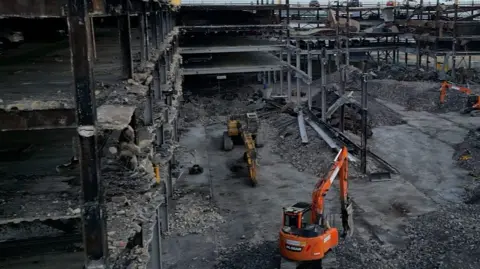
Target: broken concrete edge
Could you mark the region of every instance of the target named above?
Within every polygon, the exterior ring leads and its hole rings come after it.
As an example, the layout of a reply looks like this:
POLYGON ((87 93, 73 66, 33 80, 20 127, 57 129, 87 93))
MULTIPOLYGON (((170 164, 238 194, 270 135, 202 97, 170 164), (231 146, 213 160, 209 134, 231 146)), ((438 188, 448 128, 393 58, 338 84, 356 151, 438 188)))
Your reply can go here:
MULTIPOLYGON (((172 44, 175 40, 175 38, 179 33, 178 27, 174 27, 174 29, 170 31, 166 37, 161 44, 159 49, 153 49, 153 51, 150 55, 149 60, 143 63, 141 63, 135 68, 138 70, 143 70, 140 72, 134 72, 133 80, 141 84, 146 86, 150 85, 153 80, 148 81, 148 79, 153 73, 155 69, 155 66, 163 55, 172 48, 172 44)), ((172 72, 169 73, 169 77, 172 72)), ((175 69, 170 69, 171 70, 175 69)))

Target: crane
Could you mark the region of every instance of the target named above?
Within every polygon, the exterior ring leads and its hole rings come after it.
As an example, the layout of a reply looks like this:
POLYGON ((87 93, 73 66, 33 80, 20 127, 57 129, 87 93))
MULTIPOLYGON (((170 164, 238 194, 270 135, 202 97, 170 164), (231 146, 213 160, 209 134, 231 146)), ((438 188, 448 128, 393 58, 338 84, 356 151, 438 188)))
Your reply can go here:
POLYGON ((296 262, 320 262, 331 249, 338 245, 339 241, 339 233, 337 228, 331 227, 326 218, 324 211, 324 198, 338 174, 340 183, 340 191, 341 213, 343 232, 342 236, 351 236, 353 232, 353 207, 347 191, 348 184, 347 180, 348 174, 348 150, 344 146, 335 157, 334 162, 327 175, 316 183, 312 196, 312 203, 299 202, 292 206, 283 209, 283 220, 282 227, 280 231, 280 252, 283 258, 296 262))

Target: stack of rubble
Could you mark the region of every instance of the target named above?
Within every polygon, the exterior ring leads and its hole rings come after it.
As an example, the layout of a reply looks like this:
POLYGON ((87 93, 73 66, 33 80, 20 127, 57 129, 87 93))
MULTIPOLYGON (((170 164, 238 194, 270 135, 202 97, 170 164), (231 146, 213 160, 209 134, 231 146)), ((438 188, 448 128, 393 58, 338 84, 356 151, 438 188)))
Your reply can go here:
POLYGON ((421 68, 420 69, 414 66, 404 66, 396 64, 384 64, 375 69, 369 72, 376 78, 381 79, 391 79, 403 81, 437 81, 437 74, 435 70, 431 70, 427 71, 421 68))

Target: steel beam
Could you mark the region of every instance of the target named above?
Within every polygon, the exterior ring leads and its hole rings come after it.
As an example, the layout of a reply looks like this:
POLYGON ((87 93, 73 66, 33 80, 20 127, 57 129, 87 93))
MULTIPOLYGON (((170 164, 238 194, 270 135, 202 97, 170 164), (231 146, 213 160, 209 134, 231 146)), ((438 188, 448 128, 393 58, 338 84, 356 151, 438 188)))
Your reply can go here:
POLYGON ((183 75, 192 75, 213 74, 217 74, 240 73, 262 72, 267 71, 277 71, 282 69, 282 66, 278 65, 262 65, 257 66, 251 65, 253 66, 231 67, 218 67, 206 68, 208 67, 202 68, 183 68, 183 75))
POLYGON ((106 211, 104 197, 104 190, 99 173, 100 169, 100 159, 98 155, 97 142, 96 111, 93 71, 91 33, 90 21, 87 10, 87 0, 68 0, 68 16, 69 34, 75 90, 76 112, 78 127, 78 133, 80 149, 80 174, 82 189, 82 228, 84 239, 85 262, 84 269, 94 269, 108 268, 107 262, 108 250, 106 227, 106 211))
POLYGON ((248 45, 244 46, 223 46, 201 47, 179 47, 179 54, 192 54, 213 53, 219 53, 242 52, 259 52, 282 51, 282 45, 248 45))
POLYGON ((299 128, 302 144, 307 144, 308 142, 308 138, 306 130, 305 123, 303 115, 303 112, 300 110, 297 117, 299 128))

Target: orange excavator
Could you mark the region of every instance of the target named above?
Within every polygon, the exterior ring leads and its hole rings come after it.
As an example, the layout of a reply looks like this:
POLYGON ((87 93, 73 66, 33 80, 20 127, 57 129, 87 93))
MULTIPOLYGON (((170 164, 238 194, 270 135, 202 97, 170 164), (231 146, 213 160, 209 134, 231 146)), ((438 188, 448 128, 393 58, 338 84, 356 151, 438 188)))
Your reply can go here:
POLYGON ((464 114, 471 113, 472 115, 476 115, 478 110, 480 110, 480 96, 478 95, 472 94, 472 92, 469 88, 455 85, 446 81, 443 81, 440 90, 440 104, 444 104, 446 100, 447 90, 452 89, 450 90, 455 90, 459 91, 468 95, 467 99, 467 103, 464 109, 462 109, 461 113, 464 114))
POLYGON ((295 262, 311 262, 315 264, 320 263, 321 261, 330 250, 338 245, 340 236, 337 228, 331 227, 324 212, 324 198, 338 174, 340 183, 340 192, 341 214, 343 230, 342 237, 351 236, 353 232, 353 206, 347 192, 348 160, 348 152, 346 147, 343 147, 336 156, 333 164, 326 177, 323 178, 318 181, 312 194, 312 203, 299 202, 292 206, 283 209, 283 223, 280 232, 280 252, 283 258, 295 262))

